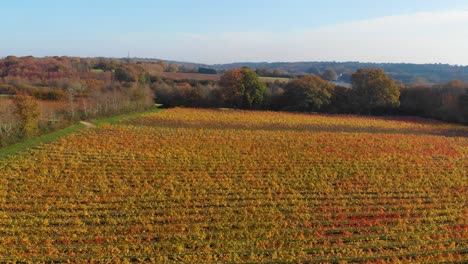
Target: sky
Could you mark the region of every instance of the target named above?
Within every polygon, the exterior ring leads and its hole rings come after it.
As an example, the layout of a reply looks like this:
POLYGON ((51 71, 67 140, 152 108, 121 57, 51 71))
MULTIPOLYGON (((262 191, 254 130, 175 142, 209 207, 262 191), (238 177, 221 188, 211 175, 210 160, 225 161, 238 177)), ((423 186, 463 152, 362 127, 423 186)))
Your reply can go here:
POLYGON ((1 0, 0 5, 0 16, 3 22, 0 41, 0 58, 10 55, 21 56, 39 56, 126 57, 129 52, 131 57, 142 57, 212 64, 219 63, 242 62, 345 61, 425 63, 444 63, 468 66, 468 0, 259 0, 108 0, 1 0))

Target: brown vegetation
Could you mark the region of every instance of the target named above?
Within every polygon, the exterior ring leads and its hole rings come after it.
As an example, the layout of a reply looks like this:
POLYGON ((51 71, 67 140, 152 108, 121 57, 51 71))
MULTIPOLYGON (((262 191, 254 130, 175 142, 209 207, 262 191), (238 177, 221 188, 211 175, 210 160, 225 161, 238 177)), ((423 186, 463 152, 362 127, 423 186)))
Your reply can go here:
POLYGON ((50 57, 41 59, 30 57, 19 58, 10 56, 0 61, 0 95, 10 95, 1 99, 3 104, 0 110, 0 120, 2 124, 0 130, 0 146, 8 145, 22 138, 27 138, 42 133, 58 129, 80 120, 113 115, 125 112, 143 110, 154 104, 153 93, 150 89, 150 78, 147 72, 138 64, 115 60, 71 58, 67 57, 50 57), (32 111, 32 104, 37 105, 37 110, 32 111), (17 94, 16 98, 11 98, 13 94, 17 94), (35 113, 32 120, 29 115, 35 113))

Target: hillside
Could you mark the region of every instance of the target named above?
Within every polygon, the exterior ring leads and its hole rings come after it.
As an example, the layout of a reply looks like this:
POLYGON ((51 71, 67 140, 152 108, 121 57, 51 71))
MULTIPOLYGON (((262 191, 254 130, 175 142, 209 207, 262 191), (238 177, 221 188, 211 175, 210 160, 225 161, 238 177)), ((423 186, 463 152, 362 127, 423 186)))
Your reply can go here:
POLYGON ((341 81, 348 82, 351 74, 360 68, 381 68, 393 78, 405 84, 418 83, 439 83, 446 82, 456 79, 468 82, 468 66, 459 66, 444 64, 421 64, 399 63, 374 63, 352 62, 280 62, 268 63, 264 62, 262 63, 237 63, 217 65, 212 66, 218 69, 228 69, 241 67, 245 66, 253 68, 260 68, 273 70, 280 69, 292 74, 318 74, 322 73, 327 69, 332 69, 338 73, 341 81))
MULTIPOLYGON (((84 58, 62 57, 50 57, 44 58, 24 57, 18 58, 11 56, 0 61, 0 77, 49 80, 64 78, 99 79, 107 79, 111 77, 98 71, 91 71, 92 67, 103 67, 105 71, 115 66, 127 61, 137 63, 152 75, 176 79, 182 79, 182 77, 174 76, 172 72, 167 72, 171 65, 177 65, 180 74, 189 74, 185 78, 200 80, 212 80, 217 75, 204 74, 196 75, 198 68, 216 69, 220 73, 232 68, 247 67, 254 69, 271 71, 270 75, 275 70, 281 70, 284 77, 311 74, 320 75, 328 69, 335 71, 338 75, 338 81, 349 83, 351 75, 359 68, 381 68, 393 78, 405 84, 426 84, 445 83, 457 79, 468 83, 468 66, 441 64, 382 63, 342 62, 243 62, 224 64, 218 64, 212 65, 188 62, 183 62, 146 58, 84 58), (99 65, 104 62, 103 66, 99 65)), ((268 77, 277 77, 279 76, 264 76, 268 77)))
POLYGON ((376 63, 354 62, 258 62, 241 62, 222 64, 214 64, 212 65, 193 62, 185 62, 145 58, 132 58, 133 61, 137 61, 149 63, 163 61, 168 64, 176 64, 185 69, 193 70, 200 67, 217 69, 220 73, 230 69, 244 67, 249 67, 253 69, 266 69, 272 71, 278 69, 282 70, 287 75, 321 74, 328 69, 334 70, 339 76, 338 81, 348 83, 352 73, 361 68, 381 68, 393 78, 405 84, 426 84, 445 83, 455 79, 468 82, 468 66, 441 64, 423 64, 401 63, 376 63))

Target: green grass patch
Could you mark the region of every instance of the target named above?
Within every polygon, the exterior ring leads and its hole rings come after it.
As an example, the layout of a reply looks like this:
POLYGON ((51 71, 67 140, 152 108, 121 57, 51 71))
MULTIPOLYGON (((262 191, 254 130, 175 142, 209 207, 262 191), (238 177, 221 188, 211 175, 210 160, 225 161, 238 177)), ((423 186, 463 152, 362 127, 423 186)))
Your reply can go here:
POLYGON ((105 72, 101 69, 91 69, 90 71, 93 73, 102 73, 105 72))
MULTIPOLYGON (((0 159, 6 158, 8 156, 12 156, 36 147, 42 144, 46 144, 57 140, 63 137, 77 132, 81 130, 86 128, 86 126, 82 124, 72 125, 72 126, 37 137, 3 148, 0 148, 0 159)), ((91 121, 90 122, 95 125, 98 126, 105 124, 117 124, 122 121, 131 118, 137 117, 142 114, 152 112, 157 112, 163 109, 158 109, 156 105, 153 109, 143 112, 138 112, 127 114, 120 115, 102 119, 91 121)))
POLYGON ((73 125, 64 129, 56 131, 37 137, 28 140, 0 149, 0 160, 8 156, 15 155, 21 152, 23 152, 31 148, 34 148, 42 144, 50 143, 59 139, 60 138, 70 134, 75 133, 80 130, 85 128, 85 126, 80 124, 76 124, 78 125, 73 125))
POLYGON ((158 108, 157 109, 157 104, 153 109, 143 112, 138 112, 127 114, 120 115, 102 119, 96 120, 92 120, 89 122, 97 126, 100 126, 104 124, 118 124, 123 121, 127 119, 129 119, 137 117, 145 113, 158 112, 163 110, 158 108))
POLYGON ((265 82, 273 82, 277 81, 286 83, 290 81, 291 80, 290 78, 274 77, 259 77, 259 79, 265 82))

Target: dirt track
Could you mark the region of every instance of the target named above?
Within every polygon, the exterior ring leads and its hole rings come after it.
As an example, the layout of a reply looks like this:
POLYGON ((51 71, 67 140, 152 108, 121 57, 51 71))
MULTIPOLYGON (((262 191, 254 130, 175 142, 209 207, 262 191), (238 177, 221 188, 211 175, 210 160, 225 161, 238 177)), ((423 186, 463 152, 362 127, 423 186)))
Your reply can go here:
POLYGON ((82 121, 80 121, 80 125, 81 124, 85 125, 86 128, 94 128, 97 127, 93 124, 88 122, 82 121))

